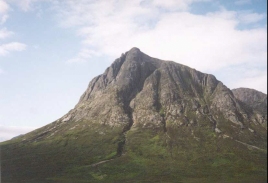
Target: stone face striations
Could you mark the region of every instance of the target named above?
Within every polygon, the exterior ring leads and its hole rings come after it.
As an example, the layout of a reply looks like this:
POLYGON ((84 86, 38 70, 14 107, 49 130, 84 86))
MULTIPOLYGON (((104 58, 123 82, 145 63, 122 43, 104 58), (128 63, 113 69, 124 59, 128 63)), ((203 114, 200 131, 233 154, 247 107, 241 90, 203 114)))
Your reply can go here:
MULTIPOLYGON (((133 121, 133 125, 150 126, 158 127, 163 125, 163 118, 159 112, 164 113, 165 120, 177 125, 181 124, 185 124, 190 121, 198 121, 199 116, 211 116, 210 119, 213 119, 213 123, 217 124, 218 115, 220 114, 240 128, 244 128, 249 125, 251 120, 261 124, 266 124, 264 121, 254 115, 254 111, 246 111, 240 104, 241 100, 234 90, 234 93, 212 75, 202 73, 186 66, 170 61, 164 61, 150 57, 142 52, 137 48, 133 48, 124 54, 111 65, 102 75, 98 76, 91 81, 87 89, 74 109, 69 112, 65 117, 57 121, 77 121, 85 119, 95 123, 107 124, 111 126, 122 126, 129 125, 130 121, 133 121), (192 118, 186 114, 193 113, 196 115, 192 118)), ((256 104, 250 101, 247 105, 254 108, 259 106, 263 108, 268 107, 261 104, 256 104)), ((265 101, 264 93, 259 100, 265 101)))

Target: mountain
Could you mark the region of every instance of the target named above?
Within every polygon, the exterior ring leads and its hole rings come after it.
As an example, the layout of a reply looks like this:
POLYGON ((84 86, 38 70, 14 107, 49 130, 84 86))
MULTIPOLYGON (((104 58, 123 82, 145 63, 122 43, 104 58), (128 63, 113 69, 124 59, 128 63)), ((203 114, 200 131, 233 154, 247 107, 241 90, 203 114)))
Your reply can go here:
MULTIPOLYGON (((264 118, 263 123, 265 125, 267 125, 267 123, 265 123, 267 120, 267 95, 263 93, 253 89, 245 88, 236 88, 238 89, 233 89, 232 91, 237 100, 252 108, 256 112, 263 118, 264 118)), ((261 121, 261 120, 262 119, 258 120, 261 121)))
POLYGON ((46 183, 57 182, 71 183, 88 182, 92 183, 99 182, 111 183, 124 182, 163 182, 167 183, 190 182, 225 182, 267 182, 267 117, 258 109, 267 110, 264 105, 254 104, 260 100, 255 98, 255 93, 232 91, 210 74, 206 74, 186 66, 170 61, 165 61, 153 58, 143 53, 137 48, 133 48, 117 59, 100 75, 93 79, 75 107, 62 117, 50 124, 20 137, 1 143, 2 183, 9 183, 25 182, 30 183, 46 183))

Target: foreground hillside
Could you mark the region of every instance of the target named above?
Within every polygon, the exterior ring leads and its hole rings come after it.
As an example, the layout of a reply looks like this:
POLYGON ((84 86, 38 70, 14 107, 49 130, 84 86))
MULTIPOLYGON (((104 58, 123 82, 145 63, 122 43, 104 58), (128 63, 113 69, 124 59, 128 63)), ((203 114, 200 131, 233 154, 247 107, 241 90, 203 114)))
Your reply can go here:
MULTIPOLYGON (((212 75, 202 73, 186 66, 170 61, 164 61, 150 57, 134 47, 119 58, 101 75, 93 79, 75 107, 61 118, 46 126, 25 135, 1 144, 2 183, 8 183, 25 182, 29 183, 74 182, 103 182, 107 183, 126 182, 200 182, 235 182, 257 182, 267 182, 267 117, 265 105, 259 105, 256 111, 256 106, 248 102, 229 89, 212 75)), ((245 96, 250 98, 250 93, 245 96)))

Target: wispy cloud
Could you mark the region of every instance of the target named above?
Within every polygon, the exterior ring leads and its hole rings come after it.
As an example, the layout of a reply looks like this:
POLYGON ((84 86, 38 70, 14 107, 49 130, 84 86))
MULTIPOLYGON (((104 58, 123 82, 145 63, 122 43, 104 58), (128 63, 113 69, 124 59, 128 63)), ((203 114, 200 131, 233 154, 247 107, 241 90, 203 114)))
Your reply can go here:
POLYGON ((209 0, 178 0, 180 1, 176 0, 164 0, 166 1, 160 0, 153 0, 152 2, 152 6, 157 6, 155 7, 163 8, 169 10, 174 10, 172 11, 179 10, 184 10, 184 11, 188 10, 190 5, 195 2, 200 2, 211 1, 209 0))
MULTIPOLYGON (((73 27, 77 28, 77 33, 81 38, 82 47, 80 53, 70 61, 75 62, 89 59, 91 54, 85 54, 84 49, 89 53, 96 53, 113 57, 117 57, 123 52, 135 46, 152 56, 168 60, 172 60, 192 67, 205 72, 216 72, 228 67, 240 65, 250 65, 254 68, 258 67, 257 65, 267 66, 266 61, 267 57, 267 44, 265 40, 267 39, 267 30, 266 26, 240 30, 237 27, 241 24, 253 24, 265 19, 267 15, 253 12, 249 12, 229 11, 223 8, 216 12, 212 12, 202 15, 193 14, 188 11, 193 3, 197 2, 193 0, 175 1, 176 0, 160 1, 156 0, 150 1, 143 1, 139 0, 129 1, 80 1, 68 0, 57 3, 56 9, 58 13, 60 22, 63 27, 73 27)), ((255 83, 249 77, 248 82, 255 83)))
POLYGON ((0 1, 0 25, 4 24, 8 18, 8 14, 7 14, 10 8, 9 6, 5 1, 1 0, 0 1))
POLYGON ((239 16, 240 21, 243 23, 249 24, 254 23, 256 23, 260 21, 265 19, 267 15, 266 14, 250 13, 241 13, 239 16))
POLYGON ((7 20, 9 16, 6 14, 1 16, 0 17, 0 25, 4 24, 7 20))
POLYGON ((21 51, 25 50, 27 46, 25 44, 17 42, 13 42, 9 43, 0 45, 0 56, 4 56, 10 53, 10 52, 17 51, 21 51))
MULTIPOLYGON (((162 59, 171 60, 184 64, 205 72, 211 72, 215 73, 225 68, 240 65, 250 65, 252 70, 261 67, 267 67, 267 41, 267 26, 238 30, 239 25, 252 25, 266 19, 267 15, 254 12, 243 12, 226 10, 222 4, 219 4, 219 11, 209 13, 201 15, 194 14, 189 11, 193 3, 210 0, 168 0, 164 1, 156 0, 135 0, 129 1, 113 0, 109 1, 105 0, 94 1, 92 0, 67 0, 63 1, 57 0, 51 1, 54 10, 56 11, 59 23, 64 28, 74 27, 77 31, 77 35, 81 38, 81 50, 71 59, 67 62, 83 62, 93 57, 105 55, 115 58, 125 51, 133 47, 138 47, 143 51, 148 54, 162 59)), ((34 2, 46 0, 11 0, 20 4, 26 10, 31 8, 34 2)), ((234 2, 241 5, 252 2, 249 0, 238 0, 234 2)), ((252 75, 248 78, 254 78, 252 75)), ((254 82, 249 79, 248 82, 254 82)))
POLYGON ((59 1, 57 0, 8 0, 8 4, 9 2, 10 4, 18 6, 21 10, 25 11, 25 12, 33 10, 35 8, 34 4, 36 3, 43 2, 53 2, 57 3, 59 1))
POLYGON ((236 5, 240 5, 251 4, 251 0, 236 0, 235 3, 236 5))
MULTIPOLYGON (((162 6, 167 8, 177 1, 168 1, 164 3, 155 0, 152 4, 143 5, 140 1, 133 1, 131 5, 125 2, 117 4, 112 1, 103 1, 91 3, 87 1, 76 2, 69 0, 59 7, 65 7, 59 11, 62 18, 61 23, 66 26, 78 26, 78 35, 82 37, 83 49, 90 49, 93 51, 115 57, 119 55, 124 51, 134 46, 138 47, 145 52, 157 57, 176 61, 204 71, 215 70, 231 65, 243 63, 254 62, 263 63, 266 59, 264 56, 266 52, 266 36, 266 28, 261 28, 240 31, 235 28, 242 22, 256 22, 262 19, 264 15, 255 13, 245 14, 239 17, 237 12, 224 10, 204 15, 198 15, 192 14, 186 11, 179 11, 166 13, 159 10, 158 7, 162 6)), ((187 6, 194 1, 183 1, 187 6)), ((77 57, 77 60, 81 60, 80 52, 77 57)), ((179 3, 177 7, 183 7, 179 3)))
POLYGON ((12 31, 8 31, 7 28, 3 28, 1 29, 0 30, 0 39, 4 39, 11 36, 13 33, 12 31))
POLYGON ((99 53, 93 50, 86 49, 82 49, 75 58, 68 60, 69 63, 73 63, 84 62, 88 61, 90 58, 95 57, 100 55, 99 53))
POLYGON ((1 0, 0 1, 0 14, 4 14, 9 10, 9 6, 5 1, 1 0))
MULTIPOLYGON (((6 28, 7 27, 2 27, 4 23, 5 23, 9 16, 8 15, 10 8, 9 4, 5 1, 4 0, 0 0, 0 37, 0 41, 7 38, 11 37, 14 33, 6 28)), ((22 51, 26 49, 26 45, 25 44, 14 41, 6 43, 0 42, 0 56, 4 56, 14 51, 22 51)))
POLYGON ((0 142, 3 141, 8 140, 19 135, 25 134, 37 128, 35 127, 29 127, 13 126, 6 126, 0 125, 0 142))
POLYGON ((242 66, 230 68, 226 70, 225 71, 229 81, 228 82, 229 86, 231 89, 246 86, 249 88, 253 88, 263 92, 266 93, 267 93, 267 71, 266 73, 267 67, 262 68, 262 70, 260 70, 250 66, 246 66, 240 65, 242 66), (239 73, 239 77, 238 78, 237 73, 239 73), (247 68, 250 67, 251 69, 247 68))
POLYGON ((233 82, 233 86, 231 85, 232 88, 238 88, 242 86, 248 86, 246 87, 256 89, 263 92, 267 94, 267 74, 266 72, 262 72, 255 76, 249 76, 244 78, 240 78, 240 80, 239 80, 234 83, 233 82))

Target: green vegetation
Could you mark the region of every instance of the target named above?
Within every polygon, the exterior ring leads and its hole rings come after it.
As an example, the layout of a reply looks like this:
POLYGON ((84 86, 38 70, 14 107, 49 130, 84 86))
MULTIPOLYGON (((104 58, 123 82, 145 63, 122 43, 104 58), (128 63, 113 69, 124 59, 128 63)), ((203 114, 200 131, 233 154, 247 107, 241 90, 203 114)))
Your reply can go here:
POLYGON ((125 148, 122 156, 117 157, 117 146, 121 139, 120 130, 115 128, 112 131, 109 126, 95 125, 82 130, 80 129, 69 131, 61 135, 56 136, 45 141, 28 144, 2 145, 2 168, 3 182, 9 183, 11 179, 20 182, 22 178, 28 183, 71 183, 75 182, 98 183, 112 183, 119 182, 146 183, 150 182, 177 183, 181 182, 198 183, 216 182, 229 183, 243 182, 244 183, 259 183, 266 182, 267 178, 267 154, 263 152, 255 150, 249 150, 244 146, 230 139, 224 139, 215 134, 211 128, 205 126, 191 128, 184 126, 177 128, 171 126, 167 128, 167 133, 164 133, 162 129, 148 129, 136 128, 127 132, 125 148), (98 165, 92 166, 96 163, 110 160, 98 165), (194 136, 190 132, 194 129, 194 136), (17 168, 24 171, 16 171, 17 168), (193 137, 197 136, 199 140, 193 137))
POLYGON ((164 117, 165 113, 165 112, 164 108, 161 108, 159 112, 160 116, 164 117))

